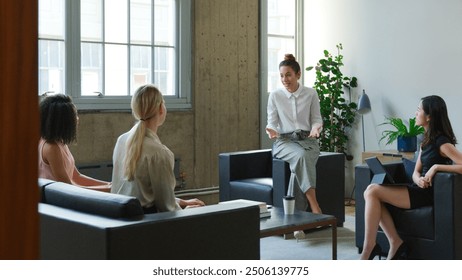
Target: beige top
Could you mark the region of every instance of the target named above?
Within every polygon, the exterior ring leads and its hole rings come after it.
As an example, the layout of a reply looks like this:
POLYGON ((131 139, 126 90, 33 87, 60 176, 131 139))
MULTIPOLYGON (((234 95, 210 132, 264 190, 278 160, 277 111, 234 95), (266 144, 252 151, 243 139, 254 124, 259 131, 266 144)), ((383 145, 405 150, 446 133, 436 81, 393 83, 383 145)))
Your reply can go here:
MULTIPOLYGON (((50 165, 43 160, 42 152, 44 146, 46 142, 42 137, 39 142, 39 178, 43 178, 52 180, 57 181, 53 173, 50 165)), ((75 166, 75 162, 73 157, 67 145, 61 143, 57 143, 62 155, 63 159, 64 166, 67 174, 68 174, 69 178, 73 178, 73 174, 75 166)))
POLYGON ((144 138, 141 156, 137 163, 137 167, 135 173, 135 177, 133 181, 128 181, 124 175, 124 160, 126 153, 126 143, 129 137, 134 131, 135 127, 128 132, 120 136, 116 143, 113 154, 113 171, 111 192, 116 193, 133 196, 139 199, 143 207, 150 207, 154 205, 159 212, 180 210, 181 208, 176 201, 174 191, 176 180, 173 172, 174 166, 174 154, 163 144, 155 133, 148 129, 144 138))

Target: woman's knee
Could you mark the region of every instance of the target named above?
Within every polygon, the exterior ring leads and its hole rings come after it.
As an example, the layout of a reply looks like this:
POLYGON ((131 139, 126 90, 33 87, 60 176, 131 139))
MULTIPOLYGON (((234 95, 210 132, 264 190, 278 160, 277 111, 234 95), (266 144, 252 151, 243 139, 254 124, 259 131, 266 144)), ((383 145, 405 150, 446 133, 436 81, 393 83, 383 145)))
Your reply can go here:
POLYGON ((370 184, 366 189, 363 194, 364 199, 367 200, 369 198, 373 197, 377 197, 381 186, 377 184, 370 184))

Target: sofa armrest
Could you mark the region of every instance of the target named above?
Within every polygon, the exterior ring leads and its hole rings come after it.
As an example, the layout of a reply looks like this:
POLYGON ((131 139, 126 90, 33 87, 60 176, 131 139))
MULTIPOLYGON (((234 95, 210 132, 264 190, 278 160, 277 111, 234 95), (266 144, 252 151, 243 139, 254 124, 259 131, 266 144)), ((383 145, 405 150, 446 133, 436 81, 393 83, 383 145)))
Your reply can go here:
POLYGON ((144 215, 144 213, 139 200, 134 197, 117 194, 101 192, 80 187, 61 182, 45 181, 39 179, 39 187, 41 190, 41 202, 44 203, 88 213, 98 215, 114 218, 136 218, 144 215))
POLYGON ((272 156, 271 149, 264 149, 260 150, 244 151, 226 153, 219 153, 219 171, 220 201, 226 201, 230 199, 230 189, 229 182, 235 180, 239 180, 253 178, 272 178, 272 166, 271 162, 272 156))
MULTIPOLYGON (((344 154, 340 153, 326 152, 321 152, 316 167, 316 182, 316 189, 317 199, 324 213, 336 216, 338 224, 338 226, 342 226, 345 220, 344 196, 345 180, 345 159, 344 154)), ((278 159, 273 159, 273 204, 282 207, 282 197, 286 194, 291 173, 289 166, 286 162, 278 159)))
POLYGON ((454 259, 462 259, 462 243, 459 238, 455 238, 462 235, 462 175, 460 174, 444 172, 439 172, 435 175, 433 184, 434 192, 434 210, 435 232, 435 239, 442 240, 454 240, 455 244, 453 249, 450 245, 450 242, 442 242, 441 244, 449 245, 446 248, 439 248, 440 251, 444 251, 450 254, 454 255, 454 259), (454 230, 449 230, 451 228, 454 230))
POLYGON ((317 198, 323 213, 334 215, 337 219, 337 225, 342 227, 345 220, 345 156, 343 153, 327 152, 321 152, 321 153, 317 162, 316 171, 317 176, 316 180, 317 182, 316 190, 317 198))
POLYGON ((290 168, 288 163, 280 159, 273 158, 272 162, 273 166, 273 171, 272 175, 273 181, 273 205, 279 207, 283 207, 283 202, 282 198, 287 194, 288 186, 290 178, 291 173, 290 168))

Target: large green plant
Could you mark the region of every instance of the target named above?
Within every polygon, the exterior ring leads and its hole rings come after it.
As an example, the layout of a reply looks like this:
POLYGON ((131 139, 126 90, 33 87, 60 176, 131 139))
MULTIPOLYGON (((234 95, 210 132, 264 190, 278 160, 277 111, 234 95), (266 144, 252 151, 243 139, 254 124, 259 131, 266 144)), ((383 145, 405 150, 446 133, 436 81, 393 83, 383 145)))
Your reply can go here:
POLYGON ((346 154, 348 138, 347 132, 347 128, 351 127, 355 120, 357 109, 357 104, 345 99, 345 88, 350 93, 351 88, 357 87, 357 77, 347 77, 342 73, 341 68, 343 65, 343 56, 340 52, 343 48, 341 43, 336 46, 338 55, 334 56, 324 49, 324 58, 320 59, 316 67, 311 66, 305 69, 309 71, 315 68, 316 72, 316 80, 314 86, 318 94, 320 102, 320 108, 323 121, 323 129, 320 136, 320 147, 322 151, 337 152, 341 152, 346 154))

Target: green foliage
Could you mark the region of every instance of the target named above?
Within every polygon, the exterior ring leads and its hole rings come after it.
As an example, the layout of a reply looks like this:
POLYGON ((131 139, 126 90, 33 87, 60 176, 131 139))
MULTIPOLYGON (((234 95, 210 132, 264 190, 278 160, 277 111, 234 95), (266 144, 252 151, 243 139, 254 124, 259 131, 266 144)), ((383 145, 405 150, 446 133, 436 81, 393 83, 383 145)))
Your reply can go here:
POLYGON ((419 135, 424 133, 424 128, 415 124, 416 121, 415 118, 409 118, 409 126, 408 128, 401 118, 393 117, 386 117, 386 121, 379 125, 390 125, 395 128, 392 130, 386 130, 382 132, 382 136, 379 142, 386 139, 386 145, 393 143, 399 136, 406 137, 410 137, 419 135))
POLYGON ((346 102, 344 88, 350 92, 351 88, 357 87, 357 77, 345 77, 340 69, 343 65, 343 56, 339 53, 343 48, 341 43, 337 47, 338 54, 334 57, 326 50, 324 50, 324 58, 320 59, 316 67, 310 66, 305 69, 309 71, 315 68, 316 72, 316 80, 314 86, 318 94, 320 102, 320 108, 323 121, 323 129, 319 138, 321 151, 338 152, 346 153, 347 147, 348 136, 346 132, 346 128, 351 127, 355 120, 357 108, 357 104, 353 102, 346 102))

